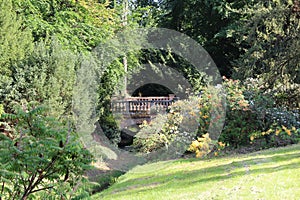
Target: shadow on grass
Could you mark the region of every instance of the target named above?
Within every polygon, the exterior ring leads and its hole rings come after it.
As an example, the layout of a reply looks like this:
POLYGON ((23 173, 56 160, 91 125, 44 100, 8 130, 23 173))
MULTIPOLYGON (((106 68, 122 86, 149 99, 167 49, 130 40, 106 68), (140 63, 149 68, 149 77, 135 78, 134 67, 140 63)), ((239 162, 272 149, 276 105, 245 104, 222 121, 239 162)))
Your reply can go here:
POLYGON ((100 170, 96 168, 95 169, 87 171, 86 174, 88 176, 88 180, 95 183, 93 187, 91 187, 91 194, 94 194, 102 191, 106 189, 110 186, 115 182, 117 178, 124 174, 124 172, 113 170, 100 170))
POLYGON ((268 156, 260 158, 256 158, 244 159, 240 161, 234 161, 230 163, 226 164, 189 171, 185 171, 185 170, 165 175, 151 176, 140 178, 132 179, 118 184, 118 187, 124 187, 121 189, 116 189, 109 192, 115 194, 124 191, 133 190, 133 192, 140 191, 138 192, 143 192, 151 190, 154 188, 168 188, 172 187, 172 189, 180 188, 197 183, 206 182, 225 180, 241 176, 255 174, 267 174, 284 170, 295 169, 300 168, 299 162, 295 162, 287 164, 280 164, 277 166, 267 167, 267 166, 255 169, 249 169, 248 167, 254 166, 259 167, 260 163, 266 165, 276 163, 278 162, 283 162, 297 158, 300 158, 300 153, 293 153, 285 155, 280 155, 268 156), (154 187, 148 188, 144 188, 148 186, 146 185, 151 185, 152 181, 156 183, 154 187), (230 172, 231 169, 237 170, 238 168, 243 170, 236 172, 230 172))

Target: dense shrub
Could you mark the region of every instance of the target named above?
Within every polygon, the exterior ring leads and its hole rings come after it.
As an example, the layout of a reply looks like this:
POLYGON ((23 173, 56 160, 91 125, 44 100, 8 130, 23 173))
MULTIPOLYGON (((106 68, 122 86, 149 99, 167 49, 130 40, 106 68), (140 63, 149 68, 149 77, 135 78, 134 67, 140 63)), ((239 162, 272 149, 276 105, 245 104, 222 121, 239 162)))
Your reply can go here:
POLYGON ((299 110, 289 110, 285 107, 278 107, 272 93, 264 88, 259 79, 249 79, 241 84, 238 80, 233 82, 238 83, 234 91, 239 91, 238 94, 242 95, 247 104, 245 108, 241 109, 237 107, 237 109, 232 109, 230 97, 231 94, 236 94, 236 92, 230 92, 232 86, 228 85, 232 80, 225 80, 225 85, 227 85, 227 102, 229 103, 228 109, 226 115, 226 123, 222 134, 219 140, 236 147, 242 145, 253 144, 258 145, 261 147, 279 146, 296 143, 299 141, 299 136, 296 130, 300 128, 299 114, 299 110), (263 138, 266 142, 261 142, 263 138))
POLYGON ((252 83, 256 80, 251 80, 247 84, 243 83, 238 80, 234 80, 223 77, 224 81, 222 87, 226 95, 226 117, 224 126, 221 134, 219 138, 214 137, 213 126, 222 120, 221 110, 223 106, 215 98, 217 90, 210 88, 204 88, 200 96, 191 96, 188 100, 178 101, 169 108, 170 112, 166 116, 160 115, 153 121, 149 124, 145 123, 134 141, 134 145, 139 151, 146 152, 150 152, 174 144, 177 139, 188 141, 191 145, 189 151, 195 152, 197 157, 201 157, 210 151, 207 149, 201 149, 204 143, 210 144, 211 143, 217 144, 217 138, 222 145, 217 145, 219 149, 229 146, 236 148, 245 145, 253 144, 254 138, 265 138, 268 145, 276 143, 294 143, 298 141, 297 131, 292 136, 284 134, 285 130, 280 134, 276 135, 276 131, 269 131, 275 127, 287 127, 292 130, 299 129, 299 111, 289 111, 284 108, 276 108, 272 96, 260 89, 258 82, 252 83), (211 114, 214 107, 214 115, 211 114))
MULTIPOLYGON (((79 56, 71 51, 65 50, 63 46, 54 38, 48 46, 45 42, 40 42, 36 44, 33 52, 24 59, 16 64, 12 67, 14 70, 10 77, 13 80, 5 92, 1 93, 0 95, 4 95, 3 100, 3 104, 7 110, 10 108, 10 103, 15 101, 19 103, 23 100, 30 101, 35 101, 45 105, 50 109, 52 114, 59 119, 67 115, 71 115, 74 82, 76 77, 75 71, 79 64, 79 56)), ((1 84, 0 88, 4 89, 1 84)))
POLYGON ((269 124, 273 125, 275 124, 279 126, 293 127, 300 128, 300 117, 299 110, 297 110, 289 111, 284 108, 271 108, 266 110, 266 120, 268 123, 269 124))
POLYGON ((274 108, 275 104, 275 102, 272 96, 263 89, 263 84, 260 79, 256 79, 250 78, 252 79, 248 79, 243 83, 245 87, 243 94, 244 94, 245 98, 249 103, 249 107, 254 114, 256 119, 252 119, 257 121, 258 129, 263 131, 268 129, 272 124, 272 122, 271 121, 267 119, 268 110, 274 108))
POLYGON ((285 144, 289 144, 297 142, 297 134, 289 135, 290 131, 281 131, 283 126, 287 130, 292 129, 296 129, 300 127, 299 114, 299 110, 287 110, 290 108, 286 107, 278 106, 276 94, 273 90, 266 90, 263 82, 259 79, 255 79, 251 78, 244 81, 244 85, 246 86, 246 90, 244 92, 245 97, 249 102, 251 110, 255 118, 251 121, 256 121, 257 126, 257 130, 252 133, 250 138, 252 144, 254 139, 263 138, 266 140, 263 146, 281 146, 285 144))
POLYGON ((249 143, 250 135, 253 132, 258 128, 257 120, 256 119, 256 115, 250 108, 249 101, 245 99, 244 93, 246 89, 241 83, 240 81, 236 80, 228 79, 224 77, 224 81, 223 86, 225 90, 226 94, 227 109, 226 112, 226 119, 224 127, 221 135, 219 140, 235 147, 249 143))
POLYGON ((118 144, 121 140, 121 131, 120 131, 116 121, 113 115, 111 114, 106 114, 108 115, 101 116, 99 123, 101 124, 101 128, 102 128, 105 135, 110 141, 113 145, 117 146, 118 144))
POLYGON ((193 140, 207 133, 209 129, 219 123, 211 123, 219 120, 222 117, 217 113, 222 110, 221 102, 212 100, 217 96, 213 93, 217 91, 212 88, 207 88, 202 91, 201 96, 192 96, 188 99, 178 101, 169 107, 169 112, 164 115, 158 115, 152 122, 143 124, 141 131, 137 134, 133 144, 135 148, 139 151, 148 153, 163 148, 169 149, 168 148, 171 144, 173 148, 185 148, 183 151, 187 149, 193 140), (210 113, 212 106, 216 107, 213 119, 210 113))
POLYGON ((158 150, 162 148, 166 148, 167 149, 169 145, 173 142, 176 136, 179 132, 179 125, 182 121, 182 116, 180 116, 180 113, 176 112, 172 112, 167 115, 163 115, 159 114, 152 122, 148 123, 145 120, 144 122, 141 126, 141 131, 139 131, 135 137, 134 141, 133 142, 133 147, 139 151, 140 152, 147 153, 152 152, 158 150))
POLYGON ((252 143, 253 143, 257 140, 262 139, 260 138, 265 138, 265 141, 264 146, 267 147, 273 147, 284 146, 290 144, 294 144, 300 142, 300 128, 297 128, 293 126, 289 128, 285 126, 279 126, 274 124, 274 125, 270 127, 270 129, 266 131, 253 133, 250 138, 251 142, 252 143))
POLYGON ((219 139, 221 141, 230 145, 234 147, 236 147, 247 144, 249 143, 250 135, 251 133, 255 131, 256 127, 256 121, 253 121, 253 114, 251 111, 247 111, 235 110, 233 111, 229 111, 227 112, 226 121, 223 131, 219 139))

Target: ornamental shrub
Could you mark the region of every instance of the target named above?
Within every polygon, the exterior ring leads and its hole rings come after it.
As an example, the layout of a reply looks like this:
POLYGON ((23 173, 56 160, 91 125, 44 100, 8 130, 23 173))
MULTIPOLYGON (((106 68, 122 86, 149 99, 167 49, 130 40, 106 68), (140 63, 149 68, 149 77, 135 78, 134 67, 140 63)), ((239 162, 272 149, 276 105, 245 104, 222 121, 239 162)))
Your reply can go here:
POLYGON ((290 111, 285 109, 286 108, 269 108, 271 109, 267 109, 265 119, 272 127, 275 124, 279 126, 293 127, 300 128, 300 115, 299 110, 294 110, 290 111))
POLYGON ((133 146, 137 151, 145 153, 149 153, 158 150, 162 148, 166 148, 167 149, 170 144, 174 141, 174 139, 179 132, 178 127, 180 123, 182 120, 182 116, 179 115, 179 113, 171 113, 173 114, 163 115, 160 114, 156 116, 156 117, 153 121, 149 123, 145 121, 143 123, 141 126, 141 130, 138 132, 133 141, 133 146))
POLYGON ((133 145, 139 152, 150 153, 148 152, 156 151, 163 148, 168 149, 170 145, 175 145, 174 148, 183 148, 187 149, 191 141, 196 137, 198 125, 198 118, 199 114, 198 107, 198 103, 199 97, 192 97, 186 100, 181 100, 174 103, 169 109, 168 113, 164 114, 158 114, 150 123, 144 122, 141 127, 141 129, 134 138, 133 145))
POLYGON ((195 152, 197 158, 201 158, 208 154, 211 150, 213 145, 212 140, 210 138, 208 133, 203 135, 196 140, 193 141, 190 146, 188 150, 188 151, 195 152))
MULTIPOLYGON (((279 127, 285 127, 298 129, 300 127, 299 114, 299 110, 294 110, 290 111, 286 108, 282 107, 276 107, 275 101, 269 91, 265 91, 259 79, 249 79, 242 83, 238 81, 235 81, 224 78, 224 83, 227 95, 228 109, 226 115, 226 121, 224 129, 220 138, 220 140, 236 147, 243 145, 252 144, 254 139, 264 138, 267 146, 277 146, 294 143, 297 141, 297 135, 292 136, 285 134, 274 134, 279 127), (238 105, 234 103, 238 101, 238 105)), ((285 133, 285 130, 280 132, 285 133)))
POLYGON ((217 91, 212 88, 205 88, 202 92, 201 96, 190 96, 189 99, 184 100, 180 100, 176 102, 168 108, 168 112, 164 115, 158 114, 156 118, 149 123, 145 122, 141 127, 140 132, 136 136, 134 140, 133 145, 138 151, 148 153, 163 148, 167 149, 171 146, 176 149, 181 148, 179 149, 186 148, 182 151, 186 151, 193 140, 207 133, 211 122, 217 122, 222 117, 217 113, 220 111, 219 107, 222 108, 221 103, 213 99, 217 95, 213 93, 217 91), (213 105, 217 108, 213 120, 210 113, 213 105))
POLYGON ((300 129, 299 127, 297 128, 293 126, 291 127, 287 127, 283 125, 281 127, 276 124, 272 125, 270 129, 266 131, 254 133, 250 136, 251 143, 258 139, 265 138, 266 140, 266 147, 273 147, 284 146, 290 144, 295 144, 300 142, 300 129))
POLYGON ((226 112, 226 119, 224 127, 221 135, 219 140, 234 147, 239 147, 237 146, 248 144, 250 140, 251 133, 255 131, 259 128, 256 113, 252 111, 248 100, 246 99, 244 94, 246 90, 246 87, 242 85, 240 81, 238 80, 227 79, 226 77, 223 77, 224 81, 223 86, 225 90, 226 94, 227 109, 226 112))
MULTIPOLYGON (((224 81, 222 87, 226 95, 226 114, 225 123, 220 138, 214 131, 214 126, 222 121, 222 117, 221 112, 223 108, 222 103, 216 99, 216 92, 220 92, 215 88, 203 88, 200 96, 192 96, 187 100, 182 100, 175 103, 169 108, 169 113, 165 116, 159 116, 150 123, 144 124, 141 131, 134 140, 135 147, 143 152, 150 152, 159 148, 168 146, 174 144, 176 140, 184 140, 195 145, 195 140, 199 142, 198 138, 203 138, 208 133, 212 142, 217 144, 217 140, 226 146, 230 146, 236 148, 243 145, 247 145, 253 143, 253 136, 269 130, 274 123, 278 126, 286 126, 291 128, 293 126, 297 129, 299 126, 299 112, 295 111, 289 111, 275 107, 274 101, 271 96, 265 93, 259 88, 258 83, 251 84, 251 80, 248 84, 243 83, 238 80, 234 80, 223 77, 224 81)), ((201 155, 198 150, 198 157, 203 157, 201 155)), ((268 141, 269 135, 264 136, 268 141)), ((196 149, 192 150, 190 146, 190 150, 196 152, 196 149)))

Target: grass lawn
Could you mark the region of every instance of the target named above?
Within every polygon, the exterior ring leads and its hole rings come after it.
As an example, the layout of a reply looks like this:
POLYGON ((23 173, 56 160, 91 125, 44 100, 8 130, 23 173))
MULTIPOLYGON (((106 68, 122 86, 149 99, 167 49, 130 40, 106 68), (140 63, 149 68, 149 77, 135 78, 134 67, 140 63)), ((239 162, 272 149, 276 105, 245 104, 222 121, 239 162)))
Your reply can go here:
POLYGON ((296 199, 300 199, 300 144, 283 148, 271 149, 244 155, 234 155, 226 157, 203 160, 193 159, 186 159, 155 163, 136 167, 118 179, 117 183, 101 193, 94 195, 92 199, 110 199, 131 200, 135 199, 146 200, 151 199, 155 200, 160 199, 164 200, 169 199, 194 199, 201 199, 205 200, 212 199, 281 199, 296 199))

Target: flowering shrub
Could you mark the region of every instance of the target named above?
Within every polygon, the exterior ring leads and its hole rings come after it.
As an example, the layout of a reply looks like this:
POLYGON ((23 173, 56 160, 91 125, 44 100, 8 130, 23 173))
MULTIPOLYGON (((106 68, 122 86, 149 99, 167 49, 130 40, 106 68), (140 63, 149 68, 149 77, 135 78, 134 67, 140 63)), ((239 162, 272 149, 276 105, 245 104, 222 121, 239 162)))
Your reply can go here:
POLYGON ((225 149, 226 145, 226 144, 222 142, 218 142, 215 146, 216 147, 216 151, 214 152, 214 156, 219 156, 220 153, 225 149))
MULTIPOLYGON (((162 147, 167 147, 177 140, 184 141, 190 144, 194 140, 194 145, 199 139, 195 140, 197 138, 205 138, 208 133, 213 140, 216 140, 218 135, 214 131, 214 126, 217 126, 221 119, 221 112, 224 107, 218 98, 219 92, 218 88, 212 87, 214 88, 203 88, 202 91, 201 96, 192 96, 187 100, 178 101, 171 106, 166 116, 159 115, 150 123, 143 124, 141 131, 136 136, 134 140, 134 147, 140 151, 145 152, 150 152, 158 149, 162 147), (213 108, 213 115, 211 114, 213 108)), ((243 95, 243 87, 241 87, 240 82, 224 78, 224 83, 222 87, 226 92, 227 111, 226 118, 227 119, 220 141, 227 144, 235 146, 249 142, 250 134, 253 130, 252 125, 250 127, 252 114, 248 104, 243 95)), ((202 157, 203 151, 198 151, 194 150, 199 157, 202 157)))
POLYGON ((227 105, 229 110, 227 111, 234 110, 239 110, 248 111, 249 109, 249 102, 245 99, 244 92, 246 88, 242 85, 240 81, 238 80, 227 79, 226 77, 223 77, 224 83, 223 81, 223 86, 225 90, 226 94, 227 105))
POLYGON ((226 98, 227 106, 225 126, 224 127, 221 135, 219 139, 221 141, 235 147, 249 143, 250 134, 258 129, 258 126, 255 113, 251 110, 250 106, 249 101, 245 99, 244 93, 246 89, 241 83, 240 81, 236 80, 228 79, 225 77, 223 77, 224 81, 223 86, 226 92, 226 98))
POLYGON ((169 112, 164 115, 158 114, 150 123, 144 122, 141 126, 141 130, 137 134, 133 142, 133 147, 140 152, 148 153, 157 150, 161 148, 167 148, 171 145, 178 145, 178 144, 182 146, 186 145, 186 150, 190 142, 196 137, 199 124, 198 118, 202 117, 200 123, 206 126, 202 129, 207 129, 210 119, 207 107, 199 104, 199 97, 193 96, 186 100, 181 100, 176 102, 171 106, 169 108, 169 112))
POLYGON ((299 128, 300 126, 300 120, 299 122, 300 117, 299 110, 289 111, 285 109, 281 108, 269 108, 271 109, 267 109, 265 119, 271 126, 275 123, 276 125, 281 126, 291 127, 295 127, 299 128))
POLYGON ((208 154, 211 150, 213 145, 212 140, 210 138, 208 133, 203 135, 196 140, 193 141, 188 150, 188 151, 195 152, 197 158, 201 158, 208 154))
POLYGON ((238 80, 234 80, 223 77, 224 81, 222 87, 226 94, 226 118, 222 133, 218 139, 220 143, 217 143, 217 135, 214 131, 214 126, 222 121, 221 116, 221 112, 223 108, 222 103, 217 99, 219 94, 217 88, 203 88, 200 96, 192 96, 187 100, 178 101, 171 106, 167 115, 159 115, 150 123, 145 123, 140 131, 134 141, 134 145, 139 151, 148 152, 164 147, 168 148, 171 145, 179 144, 175 141, 184 141, 184 143, 189 144, 188 150, 195 152, 197 157, 202 157, 211 150, 207 149, 213 142, 218 150, 214 153, 218 155, 221 150, 226 146, 237 147, 250 144, 256 139, 261 138, 266 138, 267 143, 271 144, 278 143, 294 143, 299 140, 298 132, 293 130, 298 130, 300 126, 299 117, 299 111, 288 111, 284 109, 275 108, 273 99, 262 91, 256 83, 242 83, 238 80), (290 127, 285 130, 283 127, 290 127))
POLYGON ((250 138, 252 144, 256 139, 265 138, 266 140, 266 142, 269 147, 278 146, 284 146, 290 144, 298 143, 300 140, 300 128, 297 128, 293 126, 289 128, 283 125, 279 126, 275 124, 271 127, 271 128, 266 131, 253 133, 250 138))
POLYGON ((174 140, 174 139, 179 132, 178 127, 182 120, 182 116, 177 112, 173 112, 166 115, 163 115, 159 114, 154 120, 149 123, 145 121, 143 123, 141 126, 141 129, 137 134, 134 139, 133 143, 133 147, 140 152, 147 153, 163 148, 168 148, 168 147, 174 140))
POLYGON ((211 117, 210 113, 212 106, 212 99, 213 95, 212 94, 212 90, 207 89, 209 88, 204 88, 203 87, 202 92, 200 99, 199 97, 197 98, 195 107, 196 107, 198 112, 196 118, 197 116, 197 118, 199 125, 197 133, 197 137, 200 137, 208 132, 208 129, 211 121, 211 117))
POLYGON ((256 118, 251 121, 256 122, 257 127, 255 131, 251 135, 250 140, 253 144, 255 139, 265 138, 267 146, 281 146, 284 144, 296 143, 297 139, 297 134, 291 135, 291 131, 300 127, 299 114, 299 110, 290 111, 284 107, 276 107, 278 106, 275 102, 275 98, 271 91, 266 91, 263 84, 261 83, 259 79, 247 79, 244 84, 246 86, 246 90, 244 92, 245 97, 249 102, 251 110, 255 117, 256 118), (290 127, 289 129, 285 127, 290 127))
MULTIPOLYGON (((220 111, 222 111, 223 107, 219 100, 213 98, 218 98, 216 94, 218 90, 214 88, 204 88, 202 92, 201 96, 192 96, 188 99, 175 102, 172 106, 169 107, 169 112, 165 115, 157 115, 157 117, 149 123, 145 122, 141 127, 140 131, 135 137, 133 145, 138 151, 148 153, 161 148, 167 148, 171 145, 175 148, 186 148, 182 151, 187 150, 192 141, 197 137, 201 138, 204 134, 208 133, 209 129, 213 130, 220 120, 221 116, 220 111), (214 114, 211 115, 212 108, 214 108, 214 114)), ((213 132, 209 134, 216 137, 213 132)))

